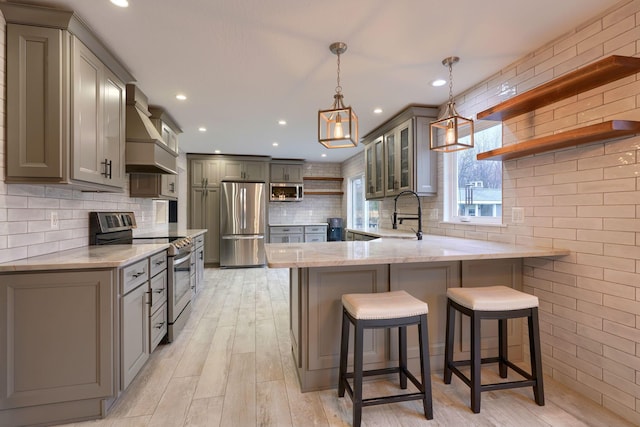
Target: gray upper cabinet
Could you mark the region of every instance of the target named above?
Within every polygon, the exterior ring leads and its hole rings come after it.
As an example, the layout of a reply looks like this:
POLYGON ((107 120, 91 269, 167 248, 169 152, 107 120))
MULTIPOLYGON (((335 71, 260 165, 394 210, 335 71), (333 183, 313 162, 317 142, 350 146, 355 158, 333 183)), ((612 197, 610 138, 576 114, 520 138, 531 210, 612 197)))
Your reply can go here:
POLYGON ((162 137, 162 139, 166 144, 168 148, 177 154, 179 149, 178 144, 178 135, 183 131, 172 117, 164 108, 156 106, 149 106, 148 108, 151 115, 150 119, 162 137))
POLYGON ((299 162, 271 162, 270 167, 270 182, 295 183, 303 183, 303 161, 299 162))
POLYGON ((191 159, 189 163, 190 177, 190 185, 193 187, 199 187, 203 188, 208 187, 218 187, 220 179, 220 161, 215 159, 191 159))
POLYGON ((58 28, 52 28, 44 22, 35 22, 49 14, 28 14, 30 6, 6 4, 0 4, 7 21, 7 182, 72 184, 85 190, 122 191, 125 184, 124 156, 125 152, 125 89, 123 79, 133 79, 72 12, 54 11, 55 22, 65 24, 58 28), (89 46, 99 47, 100 59, 89 46))
POLYGON ((225 159, 221 161, 221 180, 240 181, 253 181, 268 182, 268 162, 261 160, 225 159))
POLYGON ((437 111, 436 107, 416 106, 410 106, 388 121, 384 123, 364 137, 365 156, 366 194, 367 199, 373 199, 394 196, 405 190, 413 190, 421 196, 435 195, 437 191, 437 173, 436 154, 429 149, 429 123, 437 118, 437 111))

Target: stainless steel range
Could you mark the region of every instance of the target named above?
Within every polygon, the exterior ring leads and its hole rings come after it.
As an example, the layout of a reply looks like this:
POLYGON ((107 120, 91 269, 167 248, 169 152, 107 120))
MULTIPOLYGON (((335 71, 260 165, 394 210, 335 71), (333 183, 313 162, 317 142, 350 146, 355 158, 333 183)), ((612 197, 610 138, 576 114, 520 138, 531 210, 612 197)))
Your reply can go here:
POLYGON ((170 237, 162 236, 143 238, 133 238, 133 230, 136 226, 134 212, 90 212, 89 233, 90 245, 123 244, 170 243, 168 251, 168 317, 167 321, 168 325, 167 341, 172 342, 183 328, 191 313, 191 299, 193 286, 192 279, 195 266, 192 261, 193 243, 191 237, 170 237))

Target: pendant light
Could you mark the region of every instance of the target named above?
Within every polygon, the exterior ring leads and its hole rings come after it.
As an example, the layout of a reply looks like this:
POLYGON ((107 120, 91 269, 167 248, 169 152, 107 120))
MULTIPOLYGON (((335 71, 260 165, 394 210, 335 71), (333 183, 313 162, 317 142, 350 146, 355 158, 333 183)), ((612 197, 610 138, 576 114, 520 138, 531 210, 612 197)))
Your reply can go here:
POLYGON ((443 115, 437 121, 430 123, 430 149, 435 151, 452 152, 466 149, 474 147, 474 124, 473 120, 461 117, 455 109, 455 103, 453 97, 453 87, 452 66, 459 61, 459 57, 454 56, 443 59, 442 64, 449 67, 449 100, 443 115), (460 139, 466 136, 470 137, 468 143, 461 142, 460 139))
POLYGON ((342 88, 340 84, 340 55, 346 51, 347 45, 342 42, 334 42, 329 47, 330 51, 337 56, 337 85, 335 91, 333 104, 331 108, 326 110, 320 110, 318 113, 318 141, 327 148, 348 148, 357 146, 358 142, 358 119, 351 106, 345 107, 343 101, 342 88))

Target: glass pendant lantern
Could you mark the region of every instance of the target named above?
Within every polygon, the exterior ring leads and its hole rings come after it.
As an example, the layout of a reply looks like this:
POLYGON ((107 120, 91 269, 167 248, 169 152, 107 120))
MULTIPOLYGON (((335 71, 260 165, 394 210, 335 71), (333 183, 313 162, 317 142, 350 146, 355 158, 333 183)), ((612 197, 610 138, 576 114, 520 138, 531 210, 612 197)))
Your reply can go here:
POLYGON ((329 48, 331 52, 337 56, 337 85, 335 91, 333 104, 330 109, 318 111, 318 141, 327 148, 345 148, 356 147, 358 143, 358 119, 356 114, 350 106, 345 106, 343 101, 342 88, 340 84, 340 55, 346 51, 347 45, 342 42, 336 42, 331 44, 329 48))
POLYGON ((448 152, 452 152, 466 149, 474 147, 474 124, 473 120, 465 118, 459 115, 455 108, 455 103, 453 97, 452 66, 459 61, 459 57, 454 56, 443 59, 442 64, 449 67, 449 100, 446 108, 442 116, 437 121, 430 123, 430 149, 435 151, 448 152), (469 136, 468 142, 461 141, 460 139, 469 136))

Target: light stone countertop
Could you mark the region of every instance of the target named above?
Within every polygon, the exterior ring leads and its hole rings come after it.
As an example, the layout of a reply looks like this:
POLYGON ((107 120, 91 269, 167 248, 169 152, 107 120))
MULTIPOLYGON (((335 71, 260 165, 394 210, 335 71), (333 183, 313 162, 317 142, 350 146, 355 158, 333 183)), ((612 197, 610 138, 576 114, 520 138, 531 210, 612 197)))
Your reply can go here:
POLYGON ((169 248, 169 243, 157 244, 113 245, 88 246, 37 256, 22 259, 0 264, 0 272, 34 271, 80 269, 111 268, 118 268, 132 263, 169 248))
POLYGON ((169 227, 165 229, 161 229, 150 231, 146 230, 141 232, 136 233, 134 229, 133 238, 162 238, 167 237, 171 238, 178 237, 190 237, 194 238, 198 236, 207 232, 207 229, 188 229, 172 227, 169 227))
POLYGON ((349 231, 356 233, 364 234, 372 236, 379 238, 389 238, 412 239, 416 239, 416 233, 412 231, 401 230, 389 228, 367 227, 360 228, 346 228, 347 233, 349 231))
POLYGON ((287 243, 270 243, 265 245, 266 249, 267 265, 274 268, 291 268, 326 267, 358 265, 392 264, 401 263, 491 259, 533 257, 562 256, 570 254, 569 250, 536 247, 433 235, 425 235, 422 241, 405 239, 385 238, 368 241, 353 241, 291 244, 287 243))
POLYGON ((296 226, 328 226, 328 222, 298 222, 296 223, 271 223, 270 222, 269 227, 276 227, 289 226, 287 227, 296 226))

